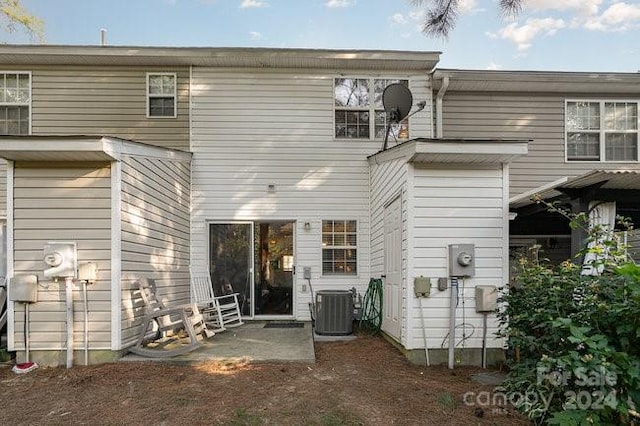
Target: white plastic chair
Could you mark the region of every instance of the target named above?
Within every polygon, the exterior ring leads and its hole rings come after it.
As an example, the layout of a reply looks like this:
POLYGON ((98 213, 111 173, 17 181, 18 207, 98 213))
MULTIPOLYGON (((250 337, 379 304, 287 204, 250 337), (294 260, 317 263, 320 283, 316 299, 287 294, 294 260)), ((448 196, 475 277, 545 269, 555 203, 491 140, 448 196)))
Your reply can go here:
POLYGON ((230 328, 239 326, 243 324, 238 298, 239 293, 233 293, 216 296, 214 293, 211 277, 208 271, 200 272, 191 271, 191 303, 196 304, 204 316, 207 327, 215 332, 220 332, 230 328))

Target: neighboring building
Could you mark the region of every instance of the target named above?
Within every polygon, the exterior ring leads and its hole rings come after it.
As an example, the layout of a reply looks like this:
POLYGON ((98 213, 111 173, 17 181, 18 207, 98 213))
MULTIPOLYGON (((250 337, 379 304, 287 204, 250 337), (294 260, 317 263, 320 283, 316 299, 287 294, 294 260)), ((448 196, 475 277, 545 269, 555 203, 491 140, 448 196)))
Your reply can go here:
POLYGON ((640 167, 638 145, 640 94, 640 73, 539 72, 523 71, 481 71, 438 69, 433 76, 436 99, 442 106, 438 137, 453 138, 515 138, 531 140, 528 154, 510 163, 510 184, 511 212, 517 214, 510 224, 511 248, 540 244, 542 257, 558 262, 574 256, 584 245, 584 234, 570 229, 566 219, 531 201, 534 194, 574 212, 595 212, 594 207, 599 205, 599 218, 610 220, 617 214, 631 218, 636 224, 640 222, 640 167))
MULTIPOLYGON (((249 319, 310 319, 311 290, 356 288, 363 295, 371 277, 385 277, 383 331, 418 358, 428 345, 434 362, 443 361, 449 324, 451 294, 461 296, 456 321, 464 331, 455 340, 464 362, 476 362, 482 343, 482 315, 475 312, 474 291, 477 285, 502 286, 508 278, 509 163, 527 153, 527 136, 476 134, 436 140, 433 75, 440 53, 344 50, 42 46, 0 46, 4 121, 0 143, 0 157, 7 160, 0 183, 7 228, 7 275, 37 274, 40 280, 37 303, 31 305, 30 344, 33 359, 46 364, 60 364, 65 351, 65 296, 61 284, 44 277, 43 246, 52 241, 76 242, 79 262, 98 263, 98 281, 88 289, 88 344, 90 363, 114 359, 131 347, 141 320, 140 307, 132 305, 131 284, 136 275, 149 275, 158 281, 161 293, 171 304, 189 301, 189 267, 210 269, 216 291, 240 291, 243 313, 249 319), (423 100, 427 105, 394 129, 389 148, 380 153, 386 126, 381 94, 390 82, 409 86, 416 104, 423 100), (453 287, 447 278, 450 274, 449 245, 474 244, 471 261, 475 272, 453 287), (432 285, 429 298, 419 299, 414 293, 414 282, 423 275, 432 285), (310 267, 310 282, 301 272, 310 267)), ((8 347, 25 356, 23 304, 9 302, 8 347)), ((83 350, 83 299, 75 295, 76 350, 83 350)), ((494 338, 495 318, 490 319, 487 346, 498 356, 503 342, 494 338)))

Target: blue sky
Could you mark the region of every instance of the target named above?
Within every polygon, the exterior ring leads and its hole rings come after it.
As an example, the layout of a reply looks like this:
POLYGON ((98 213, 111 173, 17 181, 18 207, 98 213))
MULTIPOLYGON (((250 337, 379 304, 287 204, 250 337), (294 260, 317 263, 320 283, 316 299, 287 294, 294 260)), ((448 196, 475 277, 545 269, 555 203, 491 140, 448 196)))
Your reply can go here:
MULTIPOLYGON (((525 12, 511 20, 500 17, 495 0, 458 0, 462 11, 456 28, 447 40, 426 38, 420 31, 424 11, 413 6, 409 0, 23 0, 25 8, 45 21, 45 37, 48 44, 99 45, 101 28, 107 28, 107 43, 113 45, 310 48, 341 48, 443 51, 440 66, 444 68, 635 72, 640 70, 640 1, 623 0, 528 0, 525 12)), ((6 34, 0 40, 9 43, 28 43, 30 39, 21 33, 6 34)))

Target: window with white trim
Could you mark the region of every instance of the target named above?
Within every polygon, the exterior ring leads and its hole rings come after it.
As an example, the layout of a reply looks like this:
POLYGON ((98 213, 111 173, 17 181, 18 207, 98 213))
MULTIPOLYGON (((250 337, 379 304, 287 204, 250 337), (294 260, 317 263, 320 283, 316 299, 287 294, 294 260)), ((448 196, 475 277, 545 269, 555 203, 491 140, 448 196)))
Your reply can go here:
MULTIPOLYGON (((382 94, 387 86, 394 83, 399 83, 408 87, 408 80, 363 78, 336 78, 334 82, 334 138, 359 139, 384 139, 387 122, 382 102, 382 94)), ((392 127, 391 131, 397 139, 407 139, 409 135, 409 124, 407 118, 397 125, 392 127)))
POLYGON ((24 72, 18 73, 0 73, 0 134, 7 135, 18 135, 30 133, 30 114, 31 92, 31 78, 30 73, 24 72))
POLYGON ((601 101, 566 101, 566 143, 567 161, 638 161, 638 101, 599 100, 601 101))
POLYGON ((357 224, 356 220, 323 220, 322 225, 322 275, 357 275, 357 224))
POLYGON ((177 116, 176 99, 176 83, 177 79, 175 73, 147 73, 147 117, 151 117, 155 118, 160 117, 174 118, 177 116))

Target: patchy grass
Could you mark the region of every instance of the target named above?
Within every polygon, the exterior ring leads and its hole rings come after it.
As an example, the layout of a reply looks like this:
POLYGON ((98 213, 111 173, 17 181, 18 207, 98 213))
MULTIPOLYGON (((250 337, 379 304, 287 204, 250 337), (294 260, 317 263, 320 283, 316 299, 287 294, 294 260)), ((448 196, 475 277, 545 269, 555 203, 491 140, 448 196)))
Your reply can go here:
POLYGON ((395 348, 381 337, 360 335, 353 341, 316 343, 316 363, 249 363, 225 364, 209 362, 193 365, 180 365, 163 362, 124 362, 73 368, 40 368, 27 374, 15 375, 8 366, 0 367, 0 423, 14 426, 40 424, 87 424, 140 426, 149 424, 252 426, 264 425, 293 426, 369 426, 445 424, 501 426, 527 425, 528 421, 509 407, 502 412, 486 409, 481 419, 474 414, 475 407, 462 404, 464 393, 492 392, 494 388, 471 381, 471 376, 483 370, 478 368, 458 367, 454 374, 444 366, 427 367, 413 365, 395 348))

